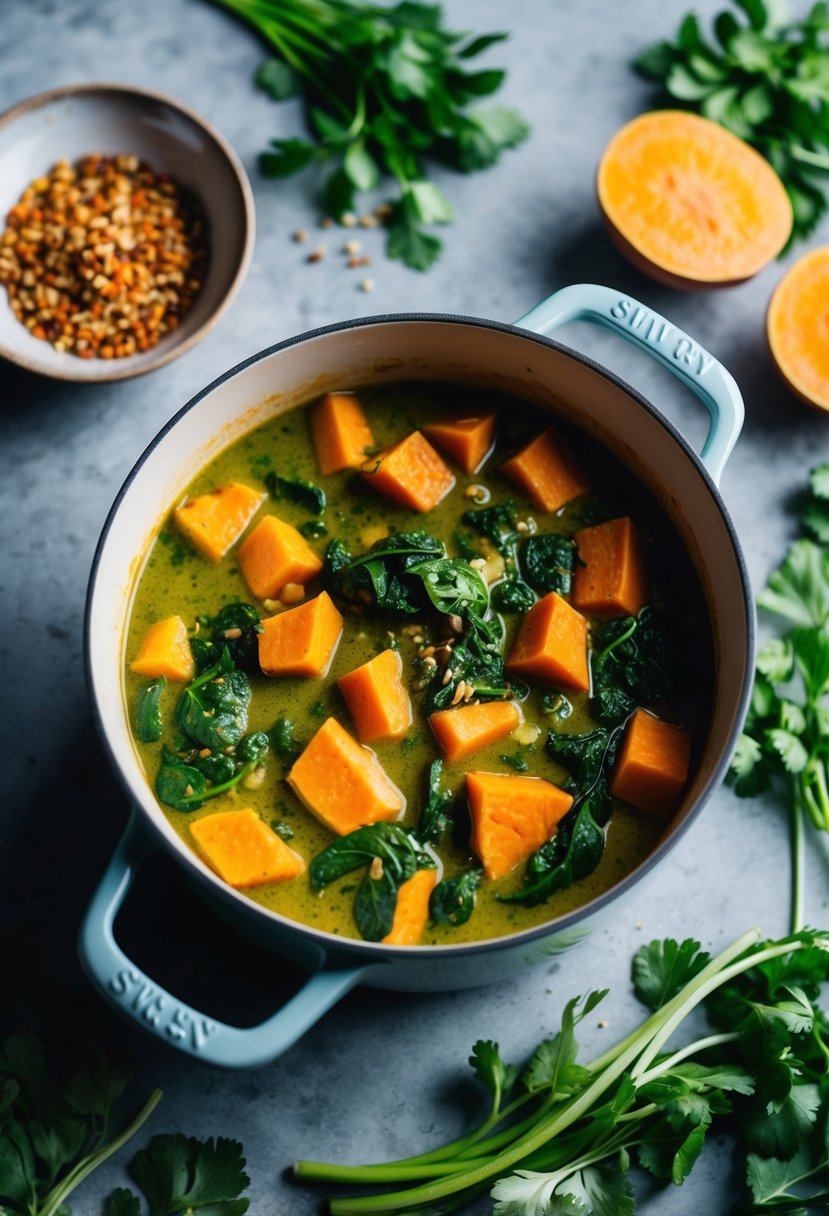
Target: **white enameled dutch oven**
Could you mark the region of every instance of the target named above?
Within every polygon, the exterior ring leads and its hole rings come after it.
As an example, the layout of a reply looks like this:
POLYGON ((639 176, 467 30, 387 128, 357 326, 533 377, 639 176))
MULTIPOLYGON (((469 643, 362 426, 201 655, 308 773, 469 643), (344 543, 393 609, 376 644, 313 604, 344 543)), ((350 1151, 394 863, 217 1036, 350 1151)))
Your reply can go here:
POLYGON ((160 1038, 201 1059, 225 1066, 253 1066, 279 1055, 355 984, 406 991, 442 990, 496 981, 562 950, 586 936, 609 906, 662 861, 723 777, 745 713, 753 669, 753 608, 740 547, 716 486, 743 421, 743 403, 733 379, 704 349, 665 319, 626 296, 604 287, 584 284, 563 289, 513 325, 452 315, 392 315, 333 325, 281 343, 236 366, 196 396, 164 428, 140 458, 120 492, 104 528, 94 562, 87 605, 86 660, 94 710, 105 747, 134 807, 129 827, 91 903, 81 932, 80 953, 92 980, 116 1007, 160 1038), (197 472, 223 448, 265 420, 331 389, 425 379, 472 384, 520 397, 581 428, 619 456, 663 506, 693 559, 706 597, 715 649, 713 709, 707 743, 682 805, 654 853, 610 891, 581 908, 537 927, 495 940, 451 946, 403 948, 341 938, 285 919, 223 884, 177 836, 154 799, 132 744, 122 677, 128 615, 141 561, 166 514, 197 472), (260 1026, 245 1029, 220 1024, 165 992, 124 954, 112 934, 115 917, 142 858, 157 848, 170 851, 238 927, 310 972, 304 988, 260 1026), (654 406, 604 368, 545 335, 576 318, 590 320, 625 337, 657 359, 697 394, 711 414, 710 430, 700 457, 654 406))

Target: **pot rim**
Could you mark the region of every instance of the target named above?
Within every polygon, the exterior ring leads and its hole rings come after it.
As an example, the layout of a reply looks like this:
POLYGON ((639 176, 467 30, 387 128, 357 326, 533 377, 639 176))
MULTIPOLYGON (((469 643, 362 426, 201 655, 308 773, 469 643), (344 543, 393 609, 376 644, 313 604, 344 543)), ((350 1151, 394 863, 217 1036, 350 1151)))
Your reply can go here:
MULTIPOLYGON (((186 872, 225 903, 237 909, 242 908, 316 943, 326 951, 377 962, 417 958, 445 959, 511 948, 569 931, 630 890, 656 867, 680 840, 724 778, 747 711, 753 680, 755 644, 755 620, 751 584, 737 533, 718 489, 701 459, 684 435, 650 400, 611 369, 562 342, 511 323, 452 313, 407 312, 382 314, 331 323, 288 337, 242 360, 200 390, 172 415, 145 447, 122 484, 105 519, 91 565, 84 616, 84 667, 92 717, 111 767, 133 805, 131 786, 115 757, 95 693, 91 660, 91 612, 101 557, 124 497, 148 458, 187 413, 217 388, 262 360, 304 342, 351 329, 405 323, 453 324, 491 329, 546 346, 584 365, 623 391, 660 424, 695 467, 719 511, 731 541, 743 592, 746 634, 746 671, 733 724, 719 759, 697 799, 679 823, 672 827, 643 861, 610 888, 578 908, 530 928, 484 940, 454 944, 398 947, 339 936, 288 918, 254 902, 201 867, 196 856, 182 846, 177 855, 187 863, 186 872)), ((142 819, 168 850, 171 843, 142 805, 142 819)))

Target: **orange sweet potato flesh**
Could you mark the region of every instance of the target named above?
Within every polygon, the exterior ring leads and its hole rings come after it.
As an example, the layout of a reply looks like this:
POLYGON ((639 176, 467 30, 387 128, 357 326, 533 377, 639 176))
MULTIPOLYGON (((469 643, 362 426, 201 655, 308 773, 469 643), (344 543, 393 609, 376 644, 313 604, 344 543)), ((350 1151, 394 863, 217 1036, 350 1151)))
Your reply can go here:
POLYGON ((302 536, 293 526, 273 515, 266 515, 252 531, 239 548, 236 556, 244 577, 252 593, 259 598, 276 598, 288 582, 304 585, 318 574, 323 564, 302 536))
POLYGON ((236 888, 248 888, 268 883, 287 881, 303 873, 306 868, 304 860, 290 848, 249 808, 208 815, 190 824, 190 832, 204 860, 225 882, 236 888))
POLYGON ((790 236, 793 219, 791 203, 779 177, 763 157, 743 141, 715 122, 686 112, 666 110, 642 114, 624 126, 610 142, 600 162, 597 185, 600 205, 610 232, 620 249, 640 270, 675 288, 704 288, 740 282, 757 273, 781 251, 790 236))
POLYGON ((220 560, 240 537, 267 496, 241 483, 230 483, 209 493, 188 499, 173 512, 176 525, 204 555, 215 561, 220 560))
POLYGON ((319 596, 264 620, 258 638, 258 651, 261 670, 267 676, 287 676, 318 677, 326 674, 342 634, 343 619, 327 592, 322 592, 319 596))
POLYGON ((522 719, 521 711, 516 703, 511 701, 493 701, 472 705, 464 705, 434 713, 429 717, 429 723, 447 762, 452 763, 507 735, 519 726, 522 719))
POLYGON ((416 945, 421 938, 429 918, 429 899, 437 881, 437 871, 433 869, 420 869, 400 886, 391 930, 382 940, 383 944, 403 946, 416 945))
POLYGON ((791 389, 804 401, 823 410, 829 410, 829 246, 823 246, 808 253, 795 262, 778 285, 772 297, 767 316, 767 336, 773 359, 780 373, 791 389))
POLYGON ((447 455, 466 473, 471 473, 480 468, 493 445, 495 428, 495 412, 489 412, 478 415, 434 422, 422 426, 423 433, 443 452, 447 455))
POLYGON ((471 844, 482 863, 486 877, 492 880, 503 877, 553 836, 559 822, 572 805, 572 796, 550 782, 534 777, 471 771, 467 776, 466 785, 472 824, 471 844))
POLYGON ((359 401, 355 394, 327 393, 309 411, 311 430, 318 464, 321 474, 326 475, 348 468, 357 468, 365 462, 368 453, 374 446, 374 438, 359 401))
POLYGON ((429 442, 419 431, 415 431, 394 446, 381 453, 376 460, 371 460, 364 474, 367 481, 376 491, 402 506, 420 512, 427 512, 437 505, 455 485, 455 477, 429 442))
POLYGON ((188 682, 194 678, 195 666, 189 643, 186 624, 181 617, 176 615, 155 623, 147 630, 135 658, 130 664, 130 669, 137 674, 154 679, 164 676, 169 680, 188 682))
POLYGON ((630 517, 622 517, 576 532, 574 537, 580 562, 574 573, 571 597, 571 604, 585 615, 636 615, 647 601, 648 595, 642 543, 630 517))
POLYGON ((385 739, 399 739, 407 733, 413 721, 411 698, 402 678, 403 667, 400 655, 396 650, 387 649, 366 663, 338 679, 338 685, 354 721, 360 740, 364 743, 385 739))
POLYGON ((690 757, 691 739, 689 732, 665 722, 644 710, 638 709, 627 725, 620 753, 610 785, 613 795, 641 809, 660 816, 667 816, 675 807, 687 778, 690 757))
POLYGON ((554 512, 573 499, 587 493, 591 488, 589 480, 583 470, 579 467, 568 446, 553 428, 548 428, 513 457, 500 465, 500 472, 516 483, 529 497, 538 511, 554 512))
POLYGON ((579 690, 588 691, 590 684, 587 650, 587 620, 555 592, 550 592, 530 608, 523 620, 506 664, 508 670, 523 678, 579 690))
POLYGON ((404 796, 388 777, 374 752, 358 744, 332 716, 318 730, 290 770, 287 781, 301 801, 333 832, 344 835, 363 825, 383 820, 396 820, 405 809, 406 801, 404 796))

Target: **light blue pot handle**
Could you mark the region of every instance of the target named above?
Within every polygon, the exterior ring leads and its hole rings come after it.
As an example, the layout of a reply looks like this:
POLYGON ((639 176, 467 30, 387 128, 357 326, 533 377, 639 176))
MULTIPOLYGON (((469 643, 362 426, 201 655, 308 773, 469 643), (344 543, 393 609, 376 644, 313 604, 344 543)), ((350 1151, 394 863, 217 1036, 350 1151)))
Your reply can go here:
POLYGON ((630 297, 605 286, 590 284, 578 284, 563 288, 545 300, 516 322, 516 326, 547 335, 568 322, 586 320, 620 335, 653 357, 695 393, 707 408, 711 420, 709 430, 701 452, 701 460, 716 485, 742 428, 745 411, 741 393, 732 376, 715 358, 684 332, 659 314, 630 297))
POLYGON ((114 938, 113 923, 139 866, 153 849, 135 813, 94 895, 81 928, 79 947, 81 960, 95 985, 114 1006, 151 1034, 182 1051, 205 1062, 228 1068, 256 1067, 274 1059, 296 1042, 323 1014, 360 981, 368 967, 340 969, 321 967, 275 1015, 252 1028, 239 1028, 218 1022, 172 996, 141 971, 125 954, 114 938))

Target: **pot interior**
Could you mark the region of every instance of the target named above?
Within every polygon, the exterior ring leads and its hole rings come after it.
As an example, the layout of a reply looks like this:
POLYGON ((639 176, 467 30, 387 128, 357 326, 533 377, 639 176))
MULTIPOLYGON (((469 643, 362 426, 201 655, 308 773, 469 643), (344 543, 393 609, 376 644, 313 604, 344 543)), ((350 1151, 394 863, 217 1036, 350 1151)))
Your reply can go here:
MULTIPOLYGON (((513 328, 473 320, 435 317, 379 319, 335 327, 283 344, 228 373, 181 411, 148 448, 124 486, 107 523, 93 570, 88 609, 88 671, 106 745, 131 797, 169 844, 225 900, 236 902, 257 916, 283 920, 225 885, 180 840, 157 805, 133 748, 122 684, 126 630, 131 600, 146 552, 163 519, 199 470, 231 443, 266 420, 330 390, 421 380, 468 383, 530 401, 588 433, 628 466, 661 505, 688 550, 701 583, 711 623, 715 666, 712 716, 703 756, 674 820, 648 861, 604 896, 574 912, 524 934, 530 936, 567 926, 610 898, 658 860, 720 778, 740 722, 752 668, 752 615, 743 562, 730 524, 699 462, 664 420, 603 370, 555 343, 513 328)), ((384 948, 335 938, 338 945, 363 951, 384 948)), ((330 935, 290 922, 297 931, 327 939, 330 935)), ((422 947, 427 953, 465 948, 422 947)))

